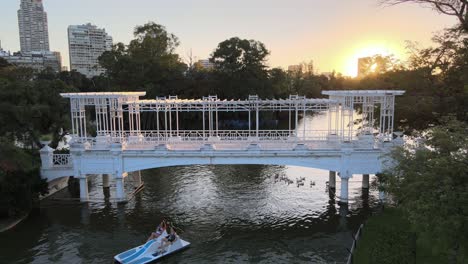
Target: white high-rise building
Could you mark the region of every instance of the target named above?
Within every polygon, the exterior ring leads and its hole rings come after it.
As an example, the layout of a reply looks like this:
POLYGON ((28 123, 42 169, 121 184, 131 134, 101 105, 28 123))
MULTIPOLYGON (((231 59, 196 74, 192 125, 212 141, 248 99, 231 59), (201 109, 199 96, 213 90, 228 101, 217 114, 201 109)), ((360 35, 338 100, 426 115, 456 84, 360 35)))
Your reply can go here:
POLYGON ((202 66, 200 67, 208 70, 212 70, 215 66, 215 64, 211 62, 207 59, 201 59, 203 60, 198 60, 198 62, 197 62, 199 66, 202 66))
POLYGON ((104 52, 112 49, 112 37, 108 35, 104 29, 96 28, 98 27, 89 23, 84 25, 72 25, 68 27, 69 52, 70 58, 70 71, 75 70, 89 77, 97 76, 105 72, 105 70, 99 66, 98 59, 102 54, 104 52))
POLYGON ((44 10, 42 0, 21 0, 20 7, 18 11, 18 18, 20 39, 21 53, 36 52, 40 52, 49 51, 49 40, 48 29, 47 14, 44 10))

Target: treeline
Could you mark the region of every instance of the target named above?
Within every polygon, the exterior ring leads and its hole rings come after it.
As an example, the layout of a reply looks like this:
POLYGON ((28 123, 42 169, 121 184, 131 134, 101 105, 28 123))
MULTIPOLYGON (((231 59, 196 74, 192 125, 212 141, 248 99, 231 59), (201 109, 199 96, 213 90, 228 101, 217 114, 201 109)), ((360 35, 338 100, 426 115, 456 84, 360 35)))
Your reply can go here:
MULTIPOLYGON (((106 74, 92 79, 94 83, 89 89, 104 91, 120 91, 137 90, 146 91, 149 98, 160 96, 177 95, 181 98, 198 98, 209 95, 218 95, 219 98, 230 99, 246 98, 250 95, 256 94, 263 98, 286 97, 290 94, 301 94, 310 97, 320 97, 320 91, 327 88, 330 84, 328 77, 315 75, 311 72, 306 73, 285 71, 279 68, 270 69, 265 65, 270 52, 263 43, 255 40, 242 39, 234 37, 221 42, 211 54, 210 61, 214 64, 214 68, 209 67, 205 68, 191 57, 184 61, 175 51, 179 43, 177 37, 167 32, 163 26, 153 23, 149 23, 143 26, 136 27, 134 34, 135 38, 128 44, 119 43, 115 45, 112 51, 104 53, 100 58, 100 63, 106 70, 106 74)), ((336 79, 337 75, 331 78, 336 79)))

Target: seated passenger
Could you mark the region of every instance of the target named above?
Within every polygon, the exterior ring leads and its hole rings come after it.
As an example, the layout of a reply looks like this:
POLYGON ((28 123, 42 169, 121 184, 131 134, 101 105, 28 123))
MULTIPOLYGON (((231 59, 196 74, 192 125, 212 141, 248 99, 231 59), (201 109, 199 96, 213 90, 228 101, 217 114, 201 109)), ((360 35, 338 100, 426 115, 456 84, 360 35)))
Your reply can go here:
POLYGON ((175 241, 176 241, 177 237, 177 233, 175 231, 173 227, 169 227, 168 231, 169 231, 167 236, 163 238, 161 244, 158 249, 162 250, 160 251, 163 252, 164 252, 166 248, 170 245, 175 241))
POLYGON ((157 238, 163 233, 167 226, 165 220, 163 220, 158 226, 156 229, 156 231, 151 233, 150 237, 147 240, 147 242, 152 239, 156 239, 157 238))

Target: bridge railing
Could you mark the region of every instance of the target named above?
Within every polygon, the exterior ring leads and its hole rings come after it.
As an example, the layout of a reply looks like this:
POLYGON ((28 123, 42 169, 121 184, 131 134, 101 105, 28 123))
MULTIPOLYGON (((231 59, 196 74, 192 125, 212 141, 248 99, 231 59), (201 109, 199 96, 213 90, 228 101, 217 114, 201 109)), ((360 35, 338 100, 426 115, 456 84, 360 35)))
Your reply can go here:
MULTIPOLYGON (((266 146, 274 147, 274 143, 278 145, 277 147, 292 148, 298 144, 303 144, 313 148, 335 148, 342 143, 350 142, 341 135, 336 135, 330 134, 328 130, 259 130, 258 132, 254 130, 220 130, 211 132, 200 130, 189 130, 169 131, 146 130, 139 133, 128 131, 123 131, 106 135, 99 135, 95 137, 82 138, 74 137, 74 142, 85 144, 86 148, 100 147, 104 148, 108 148, 111 143, 120 143, 132 148, 139 148, 155 146, 165 144, 176 146, 183 146, 196 148, 200 145, 207 144, 215 144, 221 146, 221 142, 224 146, 236 147, 241 149, 246 145, 254 143, 260 143, 266 146)), ((354 136, 351 140, 354 147, 375 148, 382 148, 379 137, 372 136, 365 141, 359 140, 359 136, 354 136)))
POLYGON ((258 133, 254 130, 220 130, 211 132, 200 130, 161 131, 148 130, 146 131, 142 131, 138 134, 134 132, 125 131, 120 133, 117 137, 125 140, 134 137, 141 136, 148 141, 209 141, 215 139, 225 141, 293 141, 316 140, 321 140, 325 141, 330 140, 329 133, 327 130, 306 130, 304 137, 304 132, 300 131, 298 136, 295 130, 259 130, 258 133))
POLYGON ((52 167, 68 167, 72 166, 71 154, 53 154, 52 157, 52 167))

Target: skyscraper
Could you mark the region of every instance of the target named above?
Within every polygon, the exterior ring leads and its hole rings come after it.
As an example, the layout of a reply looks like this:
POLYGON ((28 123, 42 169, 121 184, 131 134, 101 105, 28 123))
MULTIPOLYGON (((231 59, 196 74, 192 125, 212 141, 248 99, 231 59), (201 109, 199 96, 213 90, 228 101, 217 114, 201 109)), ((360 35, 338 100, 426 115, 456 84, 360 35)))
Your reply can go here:
POLYGON ((18 17, 20 38, 21 52, 26 53, 34 51, 42 52, 45 51, 49 51, 49 41, 48 30, 47 15, 43 7, 42 0, 21 0, 20 8, 18 11, 18 17))
POLYGON ((98 27, 89 23, 84 25, 72 25, 68 27, 69 52, 70 58, 70 70, 75 70, 89 77, 97 76, 105 72, 104 69, 99 66, 98 59, 100 55, 104 52, 112 49, 112 37, 108 35, 104 29, 96 28, 98 27))

